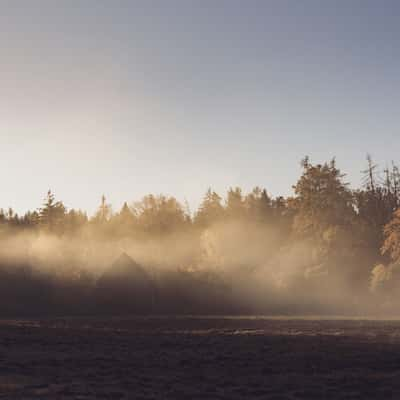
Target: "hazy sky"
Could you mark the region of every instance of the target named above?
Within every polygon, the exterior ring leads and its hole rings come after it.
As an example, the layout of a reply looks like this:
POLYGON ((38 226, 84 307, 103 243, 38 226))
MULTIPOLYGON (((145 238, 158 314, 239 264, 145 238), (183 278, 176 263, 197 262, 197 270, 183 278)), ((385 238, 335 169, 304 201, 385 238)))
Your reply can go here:
POLYGON ((299 161, 308 153, 313 161, 324 161, 334 156, 352 184, 358 186, 367 151, 384 167, 386 161, 400 161, 400 1, 283 1, 148 0, 140 1, 39 1, 0 1, 0 146, 1 207, 13 206, 19 212, 39 207, 48 187, 69 207, 82 207, 92 213, 104 192, 117 210, 124 200, 133 201, 150 192, 171 194, 196 206, 209 185, 221 193, 231 186, 241 185, 246 190, 256 185, 265 186, 272 195, 289 194, 300 172, 299 161))

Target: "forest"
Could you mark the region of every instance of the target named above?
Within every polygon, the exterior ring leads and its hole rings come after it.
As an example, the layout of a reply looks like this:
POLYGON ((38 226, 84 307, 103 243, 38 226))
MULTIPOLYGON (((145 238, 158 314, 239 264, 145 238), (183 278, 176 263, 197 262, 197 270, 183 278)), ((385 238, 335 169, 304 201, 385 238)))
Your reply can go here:
POLYGON ((125 202, 120 210, 114 211, 103 195, 97 213, 90 217, 82 210, 70 209, 49 190, 40 208, 20 216, 11 209, 0 211, 0 315, 89 315, 104 314, 287 314, 341 315, 396 314, 399 284, 400 258, 400 169, 394 164, 382 171, 368 155, 360 189, 352 189, 334 160, 316 165, 306 156, 301 162, 301 174, 293 188, 293 195, 288 197, 271 197, 266 189, 256 186, 249 194, 236 187, 230 188, 224 197, 209 188, 196 211, 192 212, 174 198, 162 195, 148 195, 135 202, 125 202))

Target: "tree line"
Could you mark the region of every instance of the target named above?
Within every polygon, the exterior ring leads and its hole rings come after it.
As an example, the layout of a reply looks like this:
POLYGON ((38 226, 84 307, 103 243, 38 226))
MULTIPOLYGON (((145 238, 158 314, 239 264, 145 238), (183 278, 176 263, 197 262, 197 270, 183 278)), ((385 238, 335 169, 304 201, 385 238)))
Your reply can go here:
MULTIPOLYGON (((344 282, 358 293, 384 292, 389 288, 396 288, 396 275, 400 260, 400 170, 393 162, 391 167, 381 170, 368 155, 365 169, 362 173, 362 186, 352 190, 334 159, 320 164, 314 163, 306 156, 301 162, 301 174, 293 188, 293 195, 286 197, 271 197, 266 189, 257 186, 247 194, 239 187, 230 188, 224 197, 209 188, 196 211, 191 213, 188 206, 169 196, 150 194, 131 204, 125 202, 120 210, 114 212, 104 195, 95 214, 90 217, 83 211, 68 208, 49 190, 41 207, 20 217, 12 209, 0 211, 0 239, 24 232, 40 235, 44 233, 61 238, 89 236, 101 241, 128 239, 143 241, 156 238, 160 239, 179 233, 180 237, 191 237, 199 250, 190 263, 198 264, 202 256, 201 241, 207 233, 221 226, 231 227, 222 231, 222 243, 226 247, 231 239, 236 248, 242 242, 244 247, 258 246, 265 250, 263 254, 276 276, 289 263, 298 263, 302 285, 310 277, 317 277, 315 282, 344 282), (240 242, 232 240, 232 232, 240 232, 240 242), (265 233, 253 235, 255 231, 265 233)), ((265 262, 248 257, 241 263, 243 268, 256 268, 265 262)), ((235 263, 236 249, 228 250, 224 247, 226 261, 230 252, 234 255, 230 262, 235 263)), ((297 287, 299 280, 296 274, 296 283, 290 287, 297 287)), ((219 263, 215 257, 212 262, 219 263)))
POLYGON ((184 230, 204 230, 217 223, 232 220, 239 220, 281 227, 287 241, 294 237, 312 240, 316 247, 322 246, 325 253, 343 249, 335 249, 339 237, 346 238, 348 250, 355 251, 359 248, 364 248, 376 262, 390 261, 397 262, 400 258, 400 210, 400 169, 394 164, 380 172, 377 165, 367 155, 367 166, 363 173, 363 184, 361 188, 351 190, 345 180, 345 176, 336 165, 335 159, 322 164, 312 164, 307 156, 301 162, 302 174, 293 187, 294 195, 286 198, 281 196, 272 198, 265 188, 255 187, 250 193, 244 194, 241 188, 237 187, 229 189, 224 198, 209 187, 197 209, 192 215, 187 204, 182 204, 175 198, 162 195, 146 195, 140 200, 129 205, 126 201, 118 212, 114 212, 103 194, 97 212, 90 219, 85 211, 67 208, 62 201, 56 200, 54 193, 49 190, 40 208, 20 216, 11 209, 0 209, 0 225, 2 229, 42 231, 61 236, 73 234, 87 226, 96 226, 97 232, 120 237, 130 237, 150 235, 162 235, 184 230))

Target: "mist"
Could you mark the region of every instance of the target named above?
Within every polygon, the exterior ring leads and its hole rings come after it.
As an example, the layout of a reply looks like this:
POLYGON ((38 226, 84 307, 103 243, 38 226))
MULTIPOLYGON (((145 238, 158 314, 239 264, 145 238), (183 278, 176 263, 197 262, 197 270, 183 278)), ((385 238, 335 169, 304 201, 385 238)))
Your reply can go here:
POLYGON ((81 210, 69 209, 49 190, 41 208, 19 217, 12 209, 0 212, 0 312, 24 314, 124 314, 128 313, 175 314, 317 314, 363 315, 381 313, 396 314, 398 274, 400 255, 398 170, 395 166, 384 184, 375 181, 375 169, 370 158, 367 184, 360 189, 349 189, 334 161, 314 165, 306 157, 302 162, 302 173, 294 188, 294 196, 271 198, 265 189, 257 188, 245 195, 240 188, 230 188, 224 199, 209 188, 194 214, 174 198, 161 195, 149 195, 114 212, 103 195, 97 212, 91 217, 81 210))

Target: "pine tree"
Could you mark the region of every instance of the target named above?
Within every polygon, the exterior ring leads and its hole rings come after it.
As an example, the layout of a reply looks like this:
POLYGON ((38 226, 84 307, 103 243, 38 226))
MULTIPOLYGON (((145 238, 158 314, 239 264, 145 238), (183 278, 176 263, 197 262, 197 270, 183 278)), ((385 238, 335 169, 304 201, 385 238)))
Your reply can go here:
POLYGON ((235 189, 231 188, 228 190, 226 204, 226 215, 230 218, 243 218, 245 215, 245 206, 241 188, 237 187, 235 189))
POLYGON ((103 194, 101 198, 101 203, 93 219, 94 222, 103 224, 109 221, 112 216, 112 210, 111 205, 106 202, 106 198, 103 194))
POLYGON ((217 193, 209 188, 206 193, 199 207, 194 219, 195 224, 200 227, 207 227, 214 223, 219 221, 223 217, 224 213, 224 209, 221 203, 222 199, 217 193))
POLYGON ((53 193, 49 190, 43 204, 42 208, 39 209, 39 223, 42 229, 46 230, 53 233, 62 233, 64 226, 63 227, 66 209, 61 201, 56 201, 53 193))
POLYGON ((250 220, 259 222, 270 223, 273 221, 271 219, 272 215, 272 203, 271 199, 268 195, 266 190, 259 187, 256 187, 246 196, 244 201, 247 214, 250 220))
POLYGON ((326 229, 333 225, 345 227, 351 220, 354 215, 351 192, 343 181, 344 176, 336 166, 334 158, 330 163, 312 165, 307 157, 302 161, 303 173, 294 188, 295 192, 295 197, 292 203, 296 210, 295 227, 295 231, 305 234, 319 235, 326 229))

